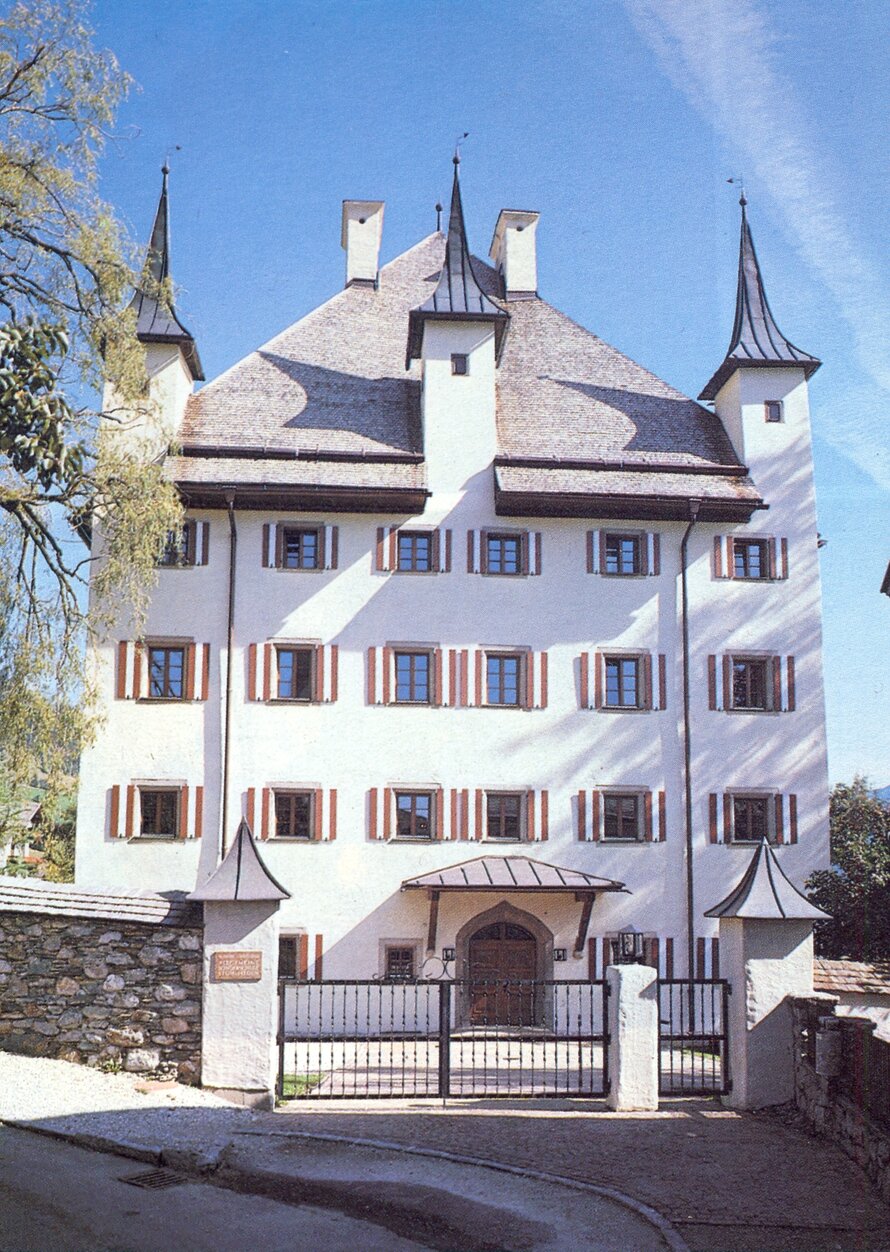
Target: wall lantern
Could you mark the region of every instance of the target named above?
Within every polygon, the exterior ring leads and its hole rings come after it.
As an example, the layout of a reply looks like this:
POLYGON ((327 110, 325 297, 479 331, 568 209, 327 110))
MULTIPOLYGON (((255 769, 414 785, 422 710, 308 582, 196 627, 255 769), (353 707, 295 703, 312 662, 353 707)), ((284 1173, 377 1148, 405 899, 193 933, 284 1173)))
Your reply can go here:
POLYGON ((642 963, 644 954, 644 942, 643 935, 639 933, 632 927, 628 927, 619 932, 618 939, 618 950, 616 964, 633 964, 642 963))
POLYGON ((554 962, 565 962, 567 959, 567 949, 563 948, 555 948, 553 951, 553 958, 554 962))
POLYGON ((454 947, 444 947, 442 950, 442 959, 446 962, 451 962, 455 960, 456 955, 456 951, 454 947))

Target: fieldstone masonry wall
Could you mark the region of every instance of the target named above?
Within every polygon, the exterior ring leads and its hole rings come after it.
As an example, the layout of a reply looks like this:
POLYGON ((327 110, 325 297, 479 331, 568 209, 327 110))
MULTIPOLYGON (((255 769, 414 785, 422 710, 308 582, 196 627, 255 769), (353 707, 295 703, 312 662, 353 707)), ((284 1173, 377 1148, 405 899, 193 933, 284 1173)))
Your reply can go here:
POLYGON ((105 919, 4 912, 0 913, 0 1049, 30 1055, 54 1057, 98 1066, 107 1063, 133 1072, 162 1071, 194 1085, 200 1082, 202 990, 202 931, 198 926, 156 925, 105 919))
POLYGON ((886 1202, 890 1203, 890 1122, 883 1124, 867 1114, 861 1105, 843 1092, 845 1056, 862 1057, 862 1048, 843 1048, 842 1032, 872 1032, 875 1023, 864 1019, 833 1017, 835 997, 797 997, 792 1001, 795 1043, 795 1105, 814 1131, 831 1139, 866 1172, 886 1202))

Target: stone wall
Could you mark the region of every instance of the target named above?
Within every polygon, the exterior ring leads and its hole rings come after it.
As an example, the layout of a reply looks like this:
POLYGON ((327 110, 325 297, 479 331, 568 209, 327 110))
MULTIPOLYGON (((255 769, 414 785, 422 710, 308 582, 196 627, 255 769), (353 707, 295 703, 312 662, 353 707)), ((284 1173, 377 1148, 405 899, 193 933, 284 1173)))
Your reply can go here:
POLYGON ((134 1071, 159 1071, 196 1085, 200 1080, 202 989, 202 934, 201 927, 29 913, 0 912, 0 1049, 134 1071))
MULTIPOLYGON (((866 1114, 862 1099, 852 1099, 844 1089, 861 1091, 863 1074, 844 1072, 853 1063, 861 1072, 864 1049, 862 1036, 871 1034, 875 1027, 872 1021, 850 1017, 834 1017, 835 997, 797 997, 792 1001, 795 1037, 795 1105, 811 1128, 830 1139, 865 1170, 885 1201, 890 1203, 890 1123, 885 1124, 866 1114)), ((877 1044, 890 1050, 890 1045, 876 1039, 877 1044)))

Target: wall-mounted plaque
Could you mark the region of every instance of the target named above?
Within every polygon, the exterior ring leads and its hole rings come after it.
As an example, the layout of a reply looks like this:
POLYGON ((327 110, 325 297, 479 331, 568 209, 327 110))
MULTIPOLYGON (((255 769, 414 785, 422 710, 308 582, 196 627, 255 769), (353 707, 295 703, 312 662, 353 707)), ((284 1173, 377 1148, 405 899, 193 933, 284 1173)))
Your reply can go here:
POLYGON ((211 980, 215 982, 253 982, 260 981, 262 977, 262 953, 258 951, 218 951, 211 955, 211 980))

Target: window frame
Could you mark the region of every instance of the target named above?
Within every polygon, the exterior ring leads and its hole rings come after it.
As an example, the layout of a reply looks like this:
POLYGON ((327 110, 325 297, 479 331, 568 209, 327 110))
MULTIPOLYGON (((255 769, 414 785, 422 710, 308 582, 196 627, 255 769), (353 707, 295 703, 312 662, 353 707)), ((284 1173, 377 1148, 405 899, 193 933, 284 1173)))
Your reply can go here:
MULTIPOLYGON (((602 574, 606 577, 618 578, 639 577, 644 574, 644 548, 645 536, 638 532, 606 531, 601 534, 603 556, 602 561, 602 574), (612 570, 608 569, 609 559, 609 541, 616 541, 620 544, 627 542, 632 542, 634 546, 634 568, 630 570, 618 569, 612 570)), ((620 563, 620 546, 619 548, 619 565, 620 563)))
MULTIPOLYGON (((734 712, 761 713, 774 711, 773 695, 772 667, 775 657, 740 653, 729 653, 728 657, 729 671, 729 711, 734 712), (736 703, 736 676, 735 669, 737 665, 749 667, 757 666, 762 670, 763 698, 762 705, 736 703)), ((748 685, 750 689, 750 679, 748 685)))
MULTIPOLYGON (((528 790, 489 789, 484 792, 485 803, 485 840, 500 844, 522 843, 526 840, 527 832, 527 816, 528 790), (491 807, 493 800, 501 803, 514 797, 517 801, 518 807, 517 821, 518 825, 518 831, 517 835, 492 834, 491 827, 491 807)), ((504 821, 504 813, 499 816, 499 825, 503 829, 504 821)))
POLYGON ((138 831, 131 837, 140 840, 166 842, 173 842, 178 839, 181 821, 182 785, 162 783, 135 783, 138 805, 138 831), (145 819, 144 798, 148 795, 158 796, 167 795, 173 796, 173 833, 154 831, 147 831, 143 829, 145 819))
POLYGON ((764 419, 767 424, 781 424, 784 420, 784 405, 782 400, 771 399, 764 401, 764 419), (776 416, 770 415, 773 410, 777 412, 776 416))
POLYGON ((269 839, 279 842, 288 842, 309 843, 314 841, 316 829, 316 814, 315 810, 316 800, 315 790, 307 787, 291 787, 282 786, 271 788, 271 827, 269 839), (296 833, 278 834, 279 819, 278 810, 279 799, 288 799, 291 803, 291 820, 294 821, 295 807, 294 802, 299 799, 308 801, 308 833, 304 835, 296 833))
POLYGON ((155 564, 157 569, 182 569, 195 567, 197 563, 197 522, 193 519, 187 519, 181 524, 178 542, 175 538, 173 530, 168 531, 163 551, 155 564), (167 559, 172 555, 174 559, 167 559))
POLYGON ((628 844, 643 842, 645 838, 643 824, 644 818, 644 792, 628 789, 619 790, 604 790, 602 797, 603 813, 602 840, 607 843, 628 844), (634 834, 608 834, 609 806, 611 801, 619 804, 618 818, 619 830, 623 829, 624 819, 620 812, 621 803, 632 799, 634 806, 633 824, 634 834))
POLYGON ((276 568, 295 573, 318 572, 324 570, 324 530, 323 526, 284 522, 277 524, 275 537, 276 541, 276 568), (301 560, 299 564, 287 564, 287 544, 289 535, 315 535, 315 564, 308 565, 301 560))
POLYGON ((394 808, 393 834, 390 841, 410 843, 434 843, 439 835, 436 829, 437 805, 437 795, 435 790, 424 788, 399 787, 393 789, 392 801, 394 808), (400 833, 399 824, 400 806, 399 802, 402 797, 408 798, 412 801, 411 814, 411 827, 416 825, 417 817, 414 804, 418 799, 425 799, 429 805, 429 812, 428 816, 429 834, 417 834, 416 832, 400 833))
MULTIPOLYGON (((275 693, 271 701, 287 704, 307 704, 318 703, 317 682, 317 657, 318 645, 282 642, 272 642, 275 669, 274 680, 275 693), (281 695, 280 657, 281 653, 296 654, 309 654, 309 696, 281 695)), ((296 666, 295 664, 294 681, 296 681, 296 666)))
POLYGON ((451 369, 451 375, 457 377, 466 377, 470 376, 470 358, 468 353, 450 353, 451 369))
POLYGON ((299 980, 299 941, 301 936, 296 933, 281 933, 279 937, 277 967, 277 978, 284 978, 290 980, 299 980), (292 958, 293 972, 285 972, 283 968, 285 963, 282 956, 287 952, 287 963, 290 964, 292 958))
POLYGON ((739 789, 726 792, 729 799, 729 813, 731 826, 728 842, 749 848, 758 844, 763 836, 759 834, 742 838, 736 835, 737 820, 736 803, 749 805, 755 802, 762 803, 765 811, 765 836, 769 844, 776 844, 775 794, 771 792, 745 789, 739 789))
POLYGON ((396 533, 396 559, 393 573, 406 574, 431 574, 436 573, 436 532, 416 529, 399 530, 396 533), (418 540, 425 540, 428 548, 428 564, 426 569, 418 569, 413 563, 416 553, 416 545, 418 540), (411 544, 411 552, 412 564, 402 565, 402 540, 409 540, 411 544))
POLYGON ((749 537, 731 536, 731 551, 732 565, 731 576, 734 580, 741 581, 763 582, 771 580, 770 569, 770 548, 768 539, 761 537, 749 537), (756 547, 760 550, 760 573, 754 574, 748 572, 749 560, 746 554, 744 558, 745 573, 738 573, 736 562, 737 549, 756 547))
MULTIPOLYGON (((392 646, 392 704, 420 707, 432 706, 436 703, 435 680, 435 649, 421 646, 392 646), (399 656, 415 657, 425 657, 427 664, 427 696, 422 699, 411 696, 406 699, 399 698, 399 671, 398 660, 399 656)), ((413 687, 413 664, 411 670, 412 681, 410 685, 413 687)))
MULTIPOLYGON (((485 667, 484 686, 484 706, 497 709, 516 708, 524 708, 526 703, 528 654, 521 649, 504 649, 492 648, 483 650, 485 667), (517 665, 516 682, 516 701, 491 700, 490 696, 489 661, 515 661, 517 665)), ((503 690, 504 685, 502 679, 499 685, 503 690)))
POLYGON ((145 650, 146 676, 148 684, 148 693, 142 699, 167 703, 180 703, 188 701, 187 690, 189 667, 189 643, 177 642, 145 642, 145 650), (181 653, 180 694, 172 694, 166 690, 159 694, 152 691, 153 653, 165 653, 164 672, 164 687, 169 683, 169 655, 172 651, 181 653))
POLYGON ((609 652, 602 655, 603 672, 602 677, 602 708, 611 711, 642 711, 647 710, 645 686, 645 673, 644 656, 638 654, 609 652), (635 702, 631 704, 620 701, 616 703, 609 702, 609 666, 616 663, 619 665, 619 678, 618 689, 620 697, 624 683, 620 667, 627 663, 634 665, 635 702))
MULTIPOLYGON (((528 539, 527 532, 492 530, 484 530, 481 535, 482 551, 482 571, 485 575, 498 578, 518 578, 526 576, 528 563, 528 539), (495 543, 504 544, 509 542, 517 545, 516 570, 492 569, 490 544, 495 543)), ((498 559, 499 564, 504 565, 503 549, 498 559)))
POLYGON ((415 940, 384 939, 380 941, 380 965, 381 969, 380 982, 385 983, 394 983, 409 984, 417 981, 421 977, 420 968, 420 943, 415 940), (411 974, 395 976, 389 976, 390 953, 411 953, 411 974))

